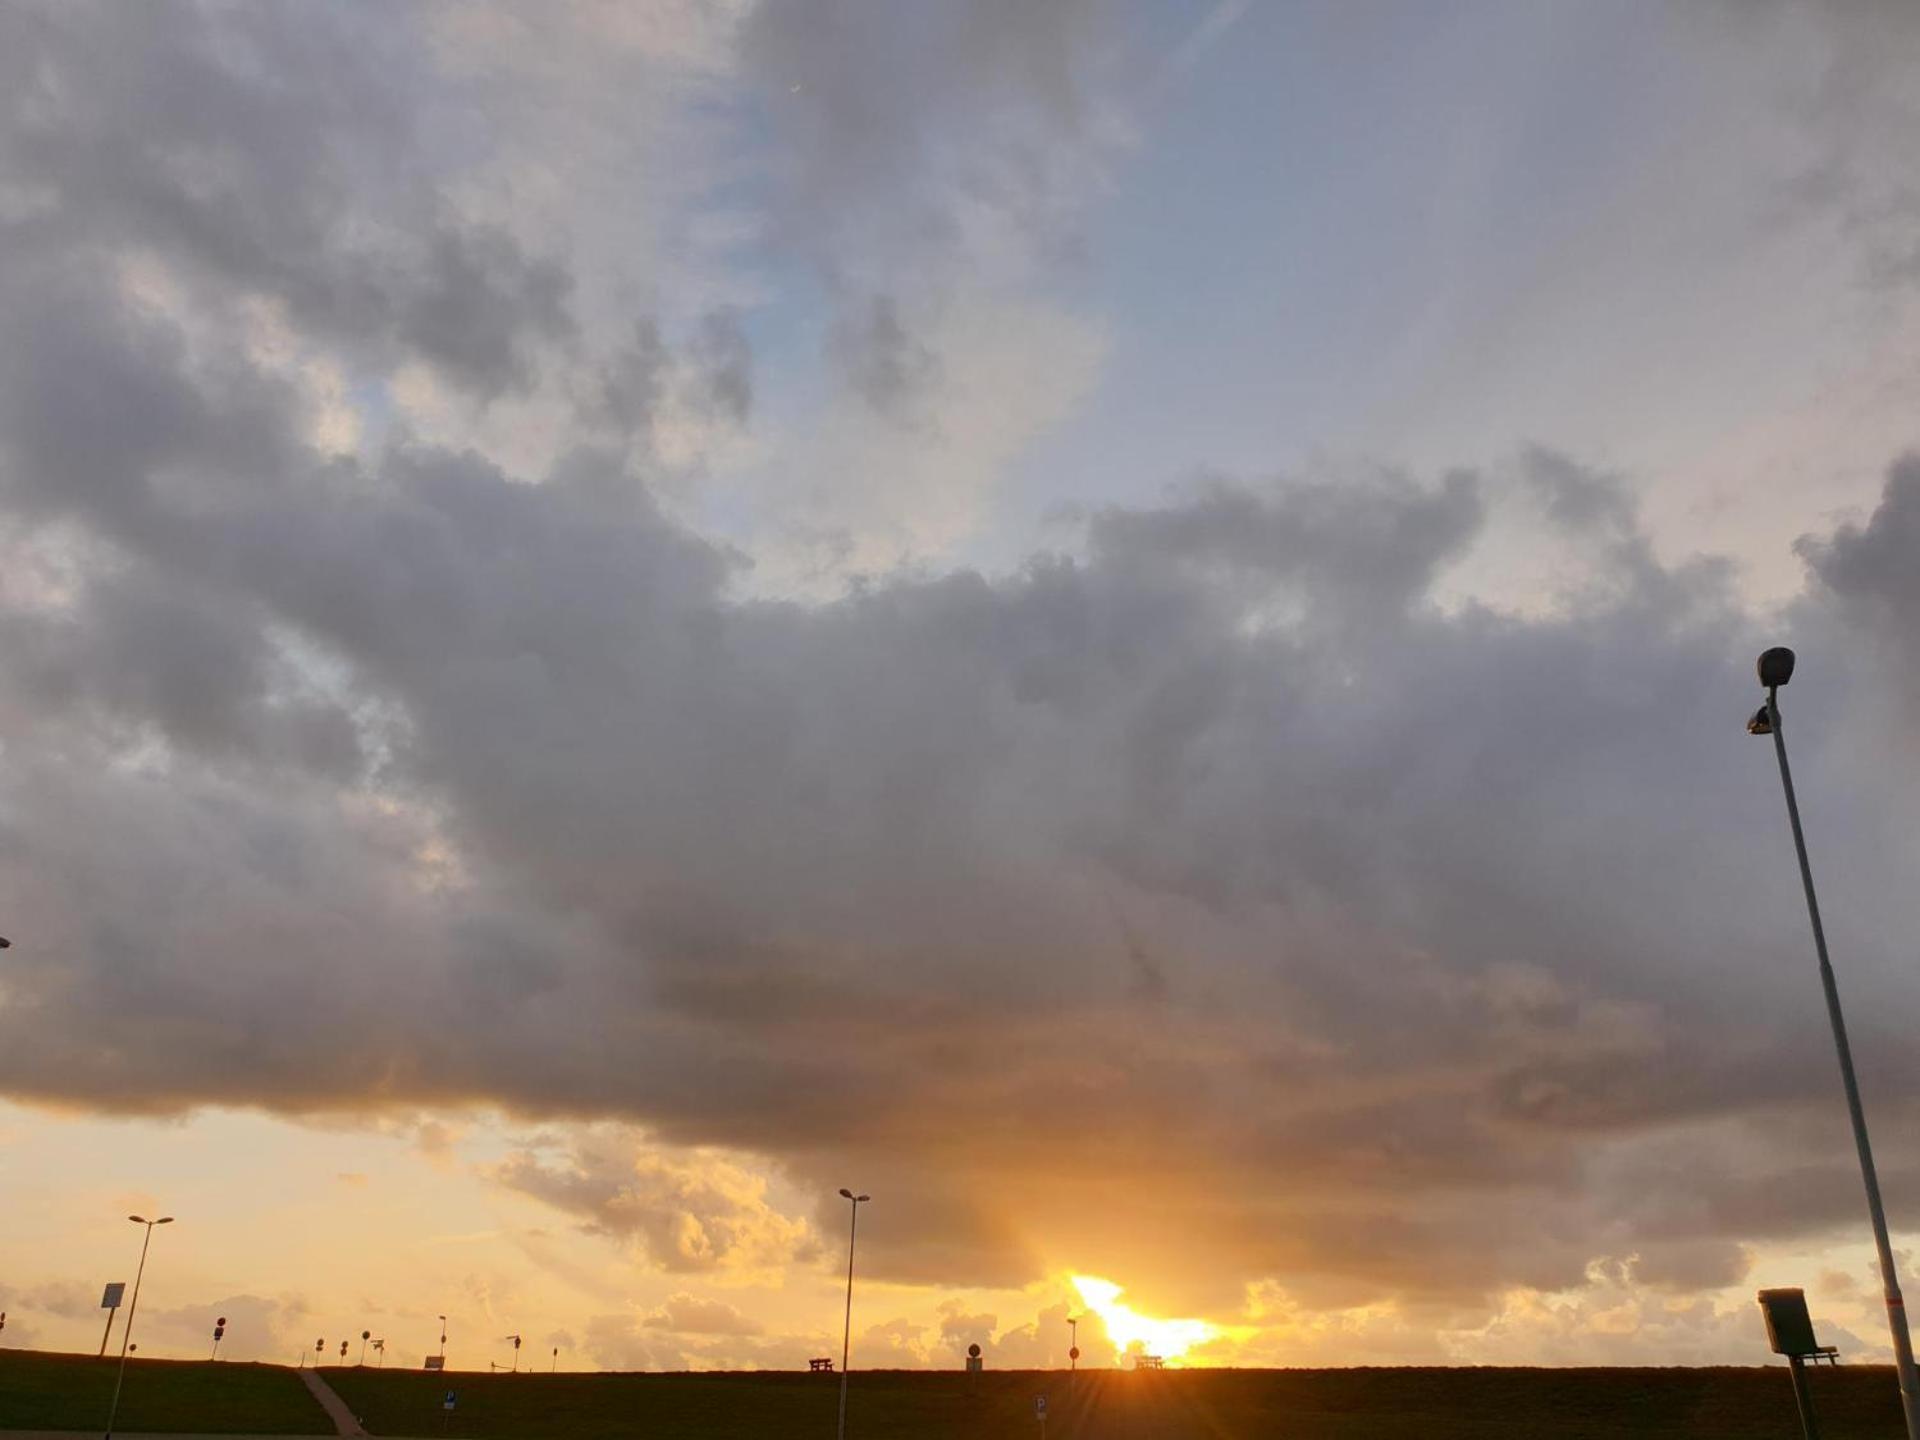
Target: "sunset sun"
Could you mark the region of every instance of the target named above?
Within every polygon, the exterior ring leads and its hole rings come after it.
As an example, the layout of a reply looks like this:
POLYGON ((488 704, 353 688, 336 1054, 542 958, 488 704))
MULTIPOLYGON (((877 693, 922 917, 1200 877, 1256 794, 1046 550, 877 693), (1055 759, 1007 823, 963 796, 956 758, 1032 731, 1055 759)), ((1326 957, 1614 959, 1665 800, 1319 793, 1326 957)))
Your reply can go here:
POLYGON ((1219 1335, 1219 1328, 1199 1319, 1157 1319, 1142 1314, 1119 1301, 1125 1287, 1098 1277, 1073 1275, 1072 1283, 1085 1307, 1100 1318, 1113 1345, 1123 1354, 1138 1347, 1139 1352, 1172 1361, 1181 1358, 1193 1347, 1219 1335))

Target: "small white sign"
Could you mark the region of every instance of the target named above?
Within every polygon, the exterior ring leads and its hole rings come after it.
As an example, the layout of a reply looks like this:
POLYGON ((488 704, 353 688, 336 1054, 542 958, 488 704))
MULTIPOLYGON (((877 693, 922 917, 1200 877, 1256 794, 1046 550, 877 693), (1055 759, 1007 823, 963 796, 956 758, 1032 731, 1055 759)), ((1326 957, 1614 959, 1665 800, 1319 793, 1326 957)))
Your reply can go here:
POLYGON ((100 1308, 116 1309, 122 1304, 125 1290, 125 1282, 113 1282, 107 1284, 104 1289, 100 1308))
POLYGON ((445 1393, 443 1404, 443 1410, 451 1411, 455 1409, 456 1401, 456 1393, 450 1390, 445 1393))
POLYGON ((1044 1420, 1047 1413, 1047 1401, 1046 1396, 1042 1395, 1035 1398, 1035 1411, 1036 1417, 1044 1420))

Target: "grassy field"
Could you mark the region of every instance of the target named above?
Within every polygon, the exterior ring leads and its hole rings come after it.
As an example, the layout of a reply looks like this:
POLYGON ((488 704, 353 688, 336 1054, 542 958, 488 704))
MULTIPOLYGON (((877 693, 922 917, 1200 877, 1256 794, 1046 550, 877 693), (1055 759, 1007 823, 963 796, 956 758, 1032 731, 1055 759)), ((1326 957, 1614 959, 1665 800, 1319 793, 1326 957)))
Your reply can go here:
MULTIPOLYGON (((1784 1368, 1617 1370, 1439 1370, 1085 1372, 1071 1385, 1064 1373, 989 1372, 975 1381, 955 1373, 861 1372, 851 1378, 848 1433, 859 1440, 964 1440, 1041 1435, 1033 1399, 1048 1396, 1047 1440, 1465 1440, 1683 1436, 1698 1440, 1794 1440, 1800 1433, 1784 1368)), ((838 1394, 834 1378, 804 1374, 503 1376, 458 1374, 441 1379, 413 1372, 348 1369, 325 1373, 376 1435, 441 1435, 440 1398, 450 1388, 459 1396, 444 1434, 476 1440, 590 1440, 644 1434, 652 1440, 739 1440, 832 1435, 838 1394)), ((1877 1367, 1822 1370, 1813 1380, 1824 1440, 1895 1440, 1903 1431, 1892 1373, 1877 1367)))
MULTIPOLYGON (((256 1364, 129 1360, 116 1429, 123 1432, 189 1432, 235 1434, 330 1434, 333 1428, 295 1373, 286 1367, 256 1364)), ((100 1431, 106 1423, 118 1359, 0 1349, 0 1429, 63 1429, 100 1431)))
MULTIPOLYGON (((1289 1371, 1084 1372, 1072 1383, 1059 1372, 990 1372, 976 1379, 953 1373, 859 1372, 851 1378, 847 1432, 857 1440, 941 1440, 1041 1436, 1033 1399, 1049 1398, 1046 1440, 1540 1440, 1590 1440, 1626 1436, 1729 1440, 1794 1440, 1799 1434, 1786 1373, 1777 1368, 1608 1370, 1408 1369, 1289 1371)), ((838 1377, 788 1373, 704 1375, 450 1375, 351 1366, 322 1372, 375 1435, 476 1440, 605 1440, 643 1434, 651 1440, 768 1440, 833 1434, 838 1377), (459 1396, 451 1416, 440 1407, 447 1388, 459 1396)), ((330 1429, 291 1369, 269 1366, 141 1361, 130 1366, 120 1430, 325 1434, 330 1429)), ((112 1383, 112 1361, 0 1351, 0 1428, 99 1430, 112 1383)), ((1891 1371, 1860 1366, 1818 1371, 1812 1378, 1825 1440, 1895 1440, 1903 1434, 1891 1371)))

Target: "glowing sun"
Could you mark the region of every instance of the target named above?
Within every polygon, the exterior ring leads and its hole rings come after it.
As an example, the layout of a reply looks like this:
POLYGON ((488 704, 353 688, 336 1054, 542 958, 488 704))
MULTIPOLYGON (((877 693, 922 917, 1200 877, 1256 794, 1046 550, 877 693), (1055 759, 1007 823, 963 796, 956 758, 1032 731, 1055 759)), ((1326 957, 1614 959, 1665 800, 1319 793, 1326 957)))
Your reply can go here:
POLYGON ((1143 1315, 1118 1300, 1124 1288, 1103 1278, 1077 1275, 1071 1277, 1071 1282, 1085 1306, 1100 1318, 1112 1343, 1123 1353, 1137 1345, 1142 1353, 1159 1356, 1170 1361, 1182 1356, 1193 1346, 1213 1338, 1220 1333, 1217 1327, 1199 1319, 1156 1319, 1143 1315))

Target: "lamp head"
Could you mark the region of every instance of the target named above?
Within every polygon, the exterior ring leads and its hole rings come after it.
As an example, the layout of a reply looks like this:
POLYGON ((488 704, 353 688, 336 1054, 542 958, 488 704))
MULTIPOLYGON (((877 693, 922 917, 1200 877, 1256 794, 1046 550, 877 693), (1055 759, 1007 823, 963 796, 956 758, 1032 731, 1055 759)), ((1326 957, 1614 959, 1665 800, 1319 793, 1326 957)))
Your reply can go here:
POLYGON ((145 1217, 135 1214, 127 1217, 131 1222, 145 1224, 147 1223, 145 1217))
POLYGON ((871 1196, 864 1194, 854 1197, 857 1203, 865 1203, 871 1200, 871 1196))
POLYGON ((157 1225, 162 1225, 174 1222, 174 1217, 168 1216, 157 1219, 154 1223, 157 1225))
POLYGON ((842 1187, 838 1193, 844 1198, 851 1200, 855 1198, 849 1189, 842 1187))
POLYGON ((1795 653, 1787 647, 1773 647, 1762 653, 1758 659, 1757 670, 1760 684, 1766 688, 1771 689, 1788 684, 1795 668, 1795 653))
POLYGON ((1773 731, 1769 707, 1763 705, 1749 721, 1746 728, 1749 735, 1762 736, 1772 735, 1773 731))
POLYGON ((0 949, 10 948, 12 942, 4 936, 0 936, 0 949))

